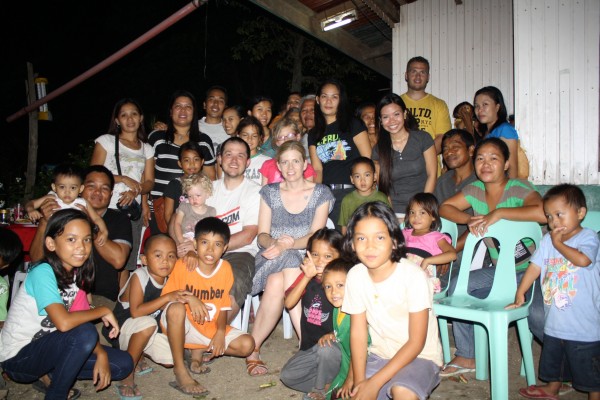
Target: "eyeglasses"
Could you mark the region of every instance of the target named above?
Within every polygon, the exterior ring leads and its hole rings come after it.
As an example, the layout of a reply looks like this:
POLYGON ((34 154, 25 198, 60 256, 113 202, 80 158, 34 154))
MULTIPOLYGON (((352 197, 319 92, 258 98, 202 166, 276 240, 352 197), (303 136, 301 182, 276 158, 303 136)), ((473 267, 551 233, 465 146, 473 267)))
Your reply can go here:
POLYGON ((295 139, 296 135, 296 133, 289 133, 288 135, 284 136, 277 136, 276 139, 278 141, 283 141, 288 140, 295 139))

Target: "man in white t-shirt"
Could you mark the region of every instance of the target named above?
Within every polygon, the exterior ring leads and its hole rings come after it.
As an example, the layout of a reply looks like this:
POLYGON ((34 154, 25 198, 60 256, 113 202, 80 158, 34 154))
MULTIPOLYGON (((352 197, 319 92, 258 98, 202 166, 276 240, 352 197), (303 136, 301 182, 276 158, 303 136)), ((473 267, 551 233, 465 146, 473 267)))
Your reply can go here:
MULTIPOLYGON (((213 182, 213 195, 207 199, 206 204, 216 209, 217 217, 227 223, 231 232, 231 237, 227 251, 222 258, 228 261, 232 266, 234 277, 234 283, 230 293, 232 297, 232 311, 227 318, 229 324, 239 311, 251 289, 255 270, 255 255, 258 250, 256 239, 258 231, 258 215, 260 200, 259 192, 261 187, 254 182, 245 178, 245 171, 250 163, 250 149, 246 142, 238 137, 231 137, 222 143, 221 151, 217 159, 223 171, 223 178, 213 182)), ((187 241, 178 246, 178 256, 182 256, 193 250, 192 242, 187 241)))
POLYGON ((222 125, 222 116, 227 104, 227 91, 224 87, 218 86, 212 86, 207 90, 205 100, 203 103, 203 107, 206 113, 206 115, 199 122, 199 128, 201 132, 207 134, 212 140, 216 155, 219 145, 229 138, 222 125))

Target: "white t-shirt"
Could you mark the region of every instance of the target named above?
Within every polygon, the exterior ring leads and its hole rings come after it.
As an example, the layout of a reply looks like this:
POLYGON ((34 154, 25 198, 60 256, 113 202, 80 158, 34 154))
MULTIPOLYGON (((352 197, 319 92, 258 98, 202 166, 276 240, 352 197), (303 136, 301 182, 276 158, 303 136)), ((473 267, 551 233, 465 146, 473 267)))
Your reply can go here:
POLYGON ((222 123, 214 124, 210 124, 206 122, 206 117, 199 120, 199 131, 209 136, 213 143, 215 154, 217 154, 217 150, 221 143, 222 143, 229 138, 229 136, 224 129, 222 123))
POLYGON ((259 185, 262 185, 262 175, 259 171, 263 164, 263 163, 271 158, 265 155, 261 154, 257 154, 251 158, 250 166, 245 170, 245 178, 251 180, 259 185))
POLYGON ((67 204, 62 200, 58 197, 57 193, 51 190, 47 194, 53 196, 59 207, 59 209, 80 209, 75 205, 79 204, 85 207, 87 207, 87 205, 86 200, 80 197, 77 197, 72 203, 68 204, 67 204))
POLYGON ((349 314, 359 314, 366 311, 366 315, 371 339, 370 353, 371 352, 385 359, 391 359, 408 340, 409 336, 409 313, 428 309, 429 318, 426 341, 423 349, 418 357, 429 360, 440 366, 442 365, 442 353, 438 333, 437 320, 432 311, 433 289, 425 271, 409 260, 404 258, 397 263, 394 272, 384 281, 375 284, 369 275, 367 267, 362 264, 355 265, 347 275, 345 294, 342 307, 342 311, 349 314))
MULTIPOLYGON (((140 183, 145 167, 146 160, 150 159, 154 157, 154 150, 152 146, 144 142, 139 150, 133 150, 119 143, 119 156, 122 175, 127 176, 140 183)), ((95 142, 101 145, 106 152, 106 158, 103 165, 110 170, 115 175, 119 176, 115 158, 115 136, 107 134, 98 137, 95 142)), ((117 209, 117 203, 122 193, 131 189, 124 183, 116 183, 113 190, 113 194, 110 201, 109 208, 117 209)), ((141 202, 141 194, 136 197, 137 202, 141 202)))
MULTIPOLYGON (((250 180, 246 179, 236 188, 230 191, 225 186, 223 179, 220 179, 213 182, 213 195, 207 199, 206 204, 216 209, 217 217, 227 223, 230 229, 232 235, 242 231, 245 226, 258 225, 258 217, 260 201, 260 197, 259 193, 261 186, 250 180)), ((238 252, 247 252, 255 255, 258 249, 255 237, 252 243, 241 248, 231 251, 238 252)))

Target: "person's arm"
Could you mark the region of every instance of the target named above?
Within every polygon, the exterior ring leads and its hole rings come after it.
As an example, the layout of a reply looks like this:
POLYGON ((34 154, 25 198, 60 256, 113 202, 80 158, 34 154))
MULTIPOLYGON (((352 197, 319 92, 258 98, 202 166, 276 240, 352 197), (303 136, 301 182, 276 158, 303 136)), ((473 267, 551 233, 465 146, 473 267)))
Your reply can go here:
POLYGON ((66 332, 85 323, 99 319, 103 319, 106 325, 110 324, 115 329, 117 333, 119 328, 115 318, 111 310, 107 307, 101 306, 89 310, 73 312, 68 312, 63 303, 53 303, 45 307, 45 309, 51 321, 60 332, 66 332))
POLYGON ((316 175, 315 180, 313 180, 317 183, 322 183, 323 181, 323 165, 316 152, 316 146, 312 145, 310 146, 309 147, 309 152, 311 163, 315 171, 316 175))
POLYGON ((471 215, 463 211, 470 208, 471 206, 462 192, 459 192, 454 195, 443 202, 439 209, 439 215, 444 218, 456 223, 465 225, 470 221, 471 215))
POLYGON ((350 315, 351 320, 350 329, 350 337, 351 359, 352 368, 354 375, 354 383, 357 385, 366 379, 366 365, 367 357, 368 335, 368 328, 366 316, 366 312, 361 312, 363 313, 350 315))
MULTIPOLYGON (((352 392, 352 396, 353 400, 372 399, 376 398, 379 391, 383 385, 387 382, 399 371, 415 359, 416 359, 423 349, 426 341, 428 325, 429 313, 428 308, 421 311, 409 313, 409 323, 408 330, 409 336, 407 341, 389 361, 386 365, 367 380, 357 384, 352 392)), ((354 359, 354 351, 352 351, 352 358, 354 359)), ((350 323, 355 323, 353 318, 350 323)), ((351 336, 353 331, 351 329, 351 336)))
POLYGON ((267 204, 263 198, 260 199, 259 214, 258 225, 257 229, 258 233, 257 240, 258 245, 263 248, 267 248, 275 244, 276 240, 270 236, 271 220, 271 208, 267 204))
POLYGON ((508 139, 501 137, 501 138, 507 145, 509 149, 509 166, 508 173, 510 178, 514 179, 518 177, 518 149, 519 147, 518 140, 514 139, 508 139))
POLYGON ((367 131, 362 131, 353 137, 353 141, 357 148, 361 156, 371 158, 372 148, 369 141, 367 131))
POLYGON ((221 310, 217 318, 216 325, 217 325, 215 333, 209 344, 207 349, 212 352, 211 358, 212 358, 224 355, 226 348, 225 344, 225 340, 227 321, 227 311, 221 310))
POLYGON ((252 243, 257 234, 258 230, 258 225, 244 225, 241 231, 232 235, 231 236, 228 248, 229 251, 236 250, 252 243))
POLYGON ((38 261, 42 259, 44 255, 44 235, 48 220, 54 212, 54 210, 58 208, 58 204, 55 199, 50 197, 44 200, 42 204, 39 208, 42 215, 42 217, 39 221, 38 227, 30 246, 29 254, 32 261, 38 261))
POLYGON ((90 162, 90 166, 95 165, 103 165, 106 160, 107 152, 100 143, 95 143, 92 156, 90 162))
POLYGON ((436 243, 442 252, 441 254, 423 259, 421 265, 422 269, 426 269, 430 265, 439 265, 448 264, 453 261, 456 260, 457 256, 456 251, 452 245, 448 243, 446 239, 442 238, 436 243))
POLYGON ((124 266, 129 256, 129 252, 131 251, 131 247, 127 244, 113 241, 109 239, 103 246, 99 247, 94 246, 94 249, 100 256, 117 270, 121 270, 124 266))
POLYGON ((552 241, 552 243, 556 249, 558 251, 569 261, 574 265, 580 267, 587 267, 593 264, 589 257, 578 249, 569 246, 564 243, 564 238, 563 233, 566 227, 552 229, 550 233, 552 241))
POLYGON ((154 170, 155 166, 155 161, 153 157, 146 159, 145 166, 144 170, 141 177, 141 194, 144 195, 149 194, 153 188, 154 184, 155 176, 154 170))
POLYGON ((544 225, 547 221, 543 209, 543 204, 541 195, 535 191, 531 191, 525 199, 521 207, 503 208, 499 208, 491 211, 488 215, 484 216, 487 221, 487 227, 501 219, 504 219, 514 221, 530 221, 537 222, 544 225))
POLYGON ((427 177, 424 188, 424 192, 429 193, 433 193, 437 180, 437 169, 438 165, 436 151, 434 146, 430 146, 423 154, 425 161, 425 165, 426 169, 427 177))
POLYGON ((93 383, 95 386, 97 392, 106 388, 110 384, 111 380, 111 371, 107 353, 98 340, 93 352, 96 357, 96 361, 94 365, 93 372, 93 383))
POLYGON ((50 199, 54 200, 54 197, 51 195, 46 195, 37 199, 33 199, 29 201, 25 204, 25 211, 28 215, 31 221, 35 222, 43 218, 43 214, 38 210, 46 199, 50 199))
POLYGON ((173 228, 175 235, 175 240, 177 244, 181 244, 185 241, 182 230, 181 225, 184 217, 184 213, 181 211, 177 211, 175 214, 173 220, 174 218, 173 228))
POLYGON ((167 304, 178 300, 179 296, 190 293, 183 291, 174 291, 160 296, 148 302, 144 302, 144 293, 137 274, 133 274, 129 282, 129 302, 131 317, 135 318, 149 315, 164 307, 167 304))
POLYGON ((204 164, 201 171, 207 176, 209 177, 211 181, 214 181, 216 178, 216 170, 215 165, 208 165, 204 164))
POLYGON ((291 309, 295 307, 301 299, 304 292, 308 284, 316 275, 316 269, 312 260, 312 259, 307 251, 307 256, 302 264, 301 269, 303 272, 302 276, 294 282, 294 284, 289 290, 286 290, 284 297, 284 304, 287 309, 291 309))
POLYGON ((525 303, 525 294, 531 287, 534 283, 536 279, 540 276, 541 268, 536 264, 530 262, 528 267, 526 271, 521 280, 516 293, 514 302, 506 306, 505 309, 511 309, 519 307, 525 303))
POLYGON ((174 206, 175 202, 174 199, 173 199, 168 196, 164 196, 164 215, 165 221, 166 221, 168 225, 175 211, 174 206))

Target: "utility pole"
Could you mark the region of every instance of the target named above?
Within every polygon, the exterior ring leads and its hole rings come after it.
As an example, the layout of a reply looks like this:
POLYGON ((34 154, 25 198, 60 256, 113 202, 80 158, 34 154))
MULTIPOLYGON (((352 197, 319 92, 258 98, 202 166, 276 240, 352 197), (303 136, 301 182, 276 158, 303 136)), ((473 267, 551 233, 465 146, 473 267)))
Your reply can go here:
MULTIPOLYGON (((28 113, 29 123, 29 139, 27 165, 26 180, 24 196, 24 199, 31 199, 33 194, 33 190, 35 183, 37 163, 38 143, 38 109, 36 108, 28 113)), ((32 63, 27 61, 27 78, 26 87, 28 103, 29 104, 36 102, 35 77, 32 63)))

